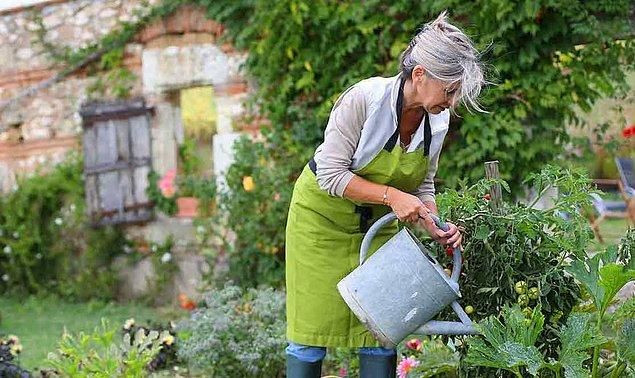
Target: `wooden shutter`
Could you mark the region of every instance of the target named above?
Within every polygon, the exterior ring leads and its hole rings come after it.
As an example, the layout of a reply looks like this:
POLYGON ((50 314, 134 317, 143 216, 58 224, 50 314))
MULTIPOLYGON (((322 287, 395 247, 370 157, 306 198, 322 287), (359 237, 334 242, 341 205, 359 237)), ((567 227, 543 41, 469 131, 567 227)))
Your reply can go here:
POLYGON ((153 109, 146 107, 144 99, 135 99, 127 101, 101 102, 91 102, 82 106, 80 112, 83 123, 83 131, 84 171, 87 208, 94 224, 99 225, 145 222, 153 218, 152 203, 147 199, 148 174, 151 169, 151 142, 150 119, 153 109))

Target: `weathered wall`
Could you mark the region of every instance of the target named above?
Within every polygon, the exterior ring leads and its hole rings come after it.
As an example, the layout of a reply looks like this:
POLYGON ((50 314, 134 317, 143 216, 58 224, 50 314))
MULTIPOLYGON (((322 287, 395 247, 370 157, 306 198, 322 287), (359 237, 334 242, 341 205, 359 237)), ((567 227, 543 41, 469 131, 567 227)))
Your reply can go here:
MULTIPOLYGON (((228 45, 217 42, 223 30, 221 25, 205 18, 203 10, 188 6, 180 9, 171 16, 147 26, 125 47, 124 64, 136 76, 131 95, 144 97, 154 109, 151 132, 153 169, 160 173, 176 168, 178 145, 183 139, 178 93, 180 89, 200 85, 213 85, 217 112, 217 134, 214 138, 214 173, 221 175, 231 161, 231 149, 229 145, 238 135, 234 130, 233 122, 243 111, 242 104, 248 90, 248 85, 239 68, 245 56, 228 45)), ((0 102, 14 97, 22 90, 54 76, 62 68, 54 65, 35 40, 37 27, 33 15, 40 11, 46 30, 45 40, 55 45, 77 48, 100 39, 122 21, 131 21, 142 0, 51 0, 38 2, 36 7, 0 7, 0 102)), ((88 87, 97 79, 80 70, 69 77, 23 100, 0 113, 0 145, 0 194, 14 188, 17 176, 34 172, 37 166, 60 162, 68 151, 80 150, 82 127, 78 109, 89 97, 88 87)), ((193 295, 201 276, 201 269, 207 269, 202 257, 197 255, 193 245, 195 241, 191 220, 161 217, 146 226, 129 227, 129 235, 136 237, 142 236, 153 242, 162 243, 169 234, 177 240, 173 255, 180 268, 173 290, 193 295)), ((145 274, 151 274, 147 266, 141 265, 134 267, 122 267, 121 275, 126 284, 125 297, 133 297, 145 291, 145 274)), ((19 6, 15 0, 12 5, 19 6)))

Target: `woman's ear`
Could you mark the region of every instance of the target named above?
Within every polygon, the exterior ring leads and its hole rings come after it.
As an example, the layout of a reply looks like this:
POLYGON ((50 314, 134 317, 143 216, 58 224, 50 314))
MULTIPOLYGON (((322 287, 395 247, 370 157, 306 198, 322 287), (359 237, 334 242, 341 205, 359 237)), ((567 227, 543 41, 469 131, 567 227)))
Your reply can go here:
POLYGON ((418 82, 423 81, 425 74, 425 69, 420 65, 415 65, 415 66, 412 71, 412 78, 411 78, 413 82, 418 82))

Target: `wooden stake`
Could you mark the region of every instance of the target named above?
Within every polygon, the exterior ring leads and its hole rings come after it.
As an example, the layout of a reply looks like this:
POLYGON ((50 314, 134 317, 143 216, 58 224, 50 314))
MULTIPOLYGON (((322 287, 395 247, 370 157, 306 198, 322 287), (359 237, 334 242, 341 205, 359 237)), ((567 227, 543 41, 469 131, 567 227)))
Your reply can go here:
MULTIPOLYGON (((502 190, 500 184, 494 184, 490 189, 490 193, 491 199, 490 204, 493 210, 497 213, 500 209, 502 204, 502 190)), ((499 161, 490 161, 484 163, 485 167, 485 174, 487 179, 501 178, 498 167, 499 161)))

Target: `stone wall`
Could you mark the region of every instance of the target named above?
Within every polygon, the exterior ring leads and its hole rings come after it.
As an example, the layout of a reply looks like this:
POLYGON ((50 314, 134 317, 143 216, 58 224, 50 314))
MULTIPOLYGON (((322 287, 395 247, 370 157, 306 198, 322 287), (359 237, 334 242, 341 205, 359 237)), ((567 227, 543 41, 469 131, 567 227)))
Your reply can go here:
MULTIPOLYGON (((217 134, 214 138, 214 173, 221 176, 232 160, 230 144, 238 137, 233 121, 243 113, 242 104, 248 91, 248 85, 239 68, 246 57, 230 45, 217 42, 223 31, 222 25, 205 18, 205 10, 185 5, 172 15, 147 26, 125 47, 124 65, 136 76, 131 95, 144 97, 148 105, 155 107, 152 123, 152 168, 161 174, 176 167, 178 146, 183 136, 178 97, 179 89, 212 84, 217 104, 217 134)), ((40 13, 46 29, 45 40, 55 45, 77 48, 100 39, 121 22, 133 20, 135 12, 140 10, 141 0, 51 0, 20 8, 0 8, 0 102, 14 97, 23 90, 52 77, 62 68, 54 64, 36 41, 37 25, 33 14, 40 13)), ((0 193, 13 190, 16 177, 34 172, 37 167, 62 161, 68 151, 80 151, 82 127, 78 109, 89 97, 88 87, 97 79, 80 70, 63 80, 0 112, 0 193)), ((150 241, 160 243, 170 234, 177 240, 174 255, 180 270, 172 290, 194 295, 202 270, 209 269, 193 247, 194 241, 191 220, 159 217, 149 225, 128 227, 129 235, 136 237, 143 236, 150 241)), ((123 267, 121 275, 126 284, 125 297, 133 297, 145 291, 144 277, 152 272, 143 264, 133 267, 123 267)), ((155 5, 159 0, 150 0, 155 5)))

